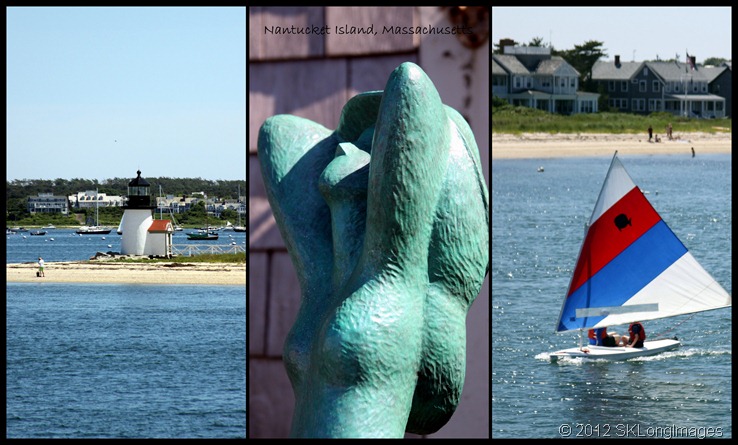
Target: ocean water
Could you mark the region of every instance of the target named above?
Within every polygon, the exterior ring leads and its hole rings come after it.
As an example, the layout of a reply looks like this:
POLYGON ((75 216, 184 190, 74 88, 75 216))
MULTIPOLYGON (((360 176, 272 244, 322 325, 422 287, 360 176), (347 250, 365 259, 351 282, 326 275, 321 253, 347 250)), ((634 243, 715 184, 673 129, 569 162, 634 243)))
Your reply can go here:
MULTIPOLYGON (((108 235, 79 235, 72 229, 48 229, 46 235, 38 236, 31 236, 29 232, 21 232, 11 235, 6 235, 6 262, 13 263, 36 262, 39 256, 43 257, 46 262, 88 260, 98 252, 120 252, 121 247, 121 236, 116 233, 115 229, 108 235)), ((184 245, 222 246, 226 247, 235 242, 238 246, 245 247, 247 232, 220 231, 218 240, 205 241, 201 240, 188 240, 186 234, 192 230, 186 230, 174 232, 172 241, 175 246, 184 245)))
POLYGON ((6 432, 7 438, 246 438, 246 290, 239 286, 220 286, 61 284, 37 282, 33 283, 8 283, 6 289, 6 432))
MULTIPOLYGON (((678 336, 683 347, 660 355, 624 361, 563 360, 553 365, 548 359, 549 352, 578 345, 577 333, 554 334, 554 328, 584 234, 584 224, 589 218, 610 163, 609 157, 521 160, 496 160, 492 167, 493 236, 492 247, 492 438, 631 437, 732 437, 732 321, 730 308, 644 322, 649 338, 678 336)), ((699 262, 730 294, 732 290, 731 155, 699 155, 695 156, 619 156, 635 183, 645 192, 657 211, 699 262)), ((614 331, 627 331, 627 326, 614 327, 614 331)))

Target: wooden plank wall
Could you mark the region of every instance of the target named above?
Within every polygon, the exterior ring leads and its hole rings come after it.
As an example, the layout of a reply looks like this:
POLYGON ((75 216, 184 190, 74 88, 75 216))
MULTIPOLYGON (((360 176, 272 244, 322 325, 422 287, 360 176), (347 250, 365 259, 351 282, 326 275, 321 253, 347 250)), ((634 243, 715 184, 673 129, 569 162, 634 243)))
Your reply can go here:
MULTIPOLYGON (((343 25, 362 27, 374 26, 381 33, 382 26, 419 26, 423 20, 437 20, 443 13, 436 7, 250 7, 249 12, 249 177, 249 315, 248 434, 250 438, 288 437, 294 399, 289 381, 281 361, 281 350, 286 335, 294 320, 299 303, 299 287, 295 273, 270 210, 260 172, 256 151, 257 132, 265 119, 276 114, 287 113, 310 119, 331 129, 336 127, 341 109, 349 98, 360 92, 383 89, 390 72, 404 61, 416 62, 428 71, 421 61, 421 38, 416 34, 389 34, 378 36, 335 34, 335 27, 343 25), (274 26, 319 29, 327 26, 331 34, 276 34, 271 31, 274 26)), ((464 402, 470 406, 459 410, 450 424, 431 437, 488 437, 489 424, 488 283, 472 309, 483 313, 470 322, 469 337, 481 350, 474 352, 479 370, 468 364, 467 386, 478 395, 464 393, 464 402)), ((483 162, 488 163, 489 142, 487 134, 479 144, 483 162)), ((447 100, 438 84, 444 103, 456 107, 452 100, 447 100)), ((482 61, 488 64, 489 46, 482 61)), ((488 123, 489 111, 480 121, 488 123)), ((447 69, 437 63, 436 69, 447 69)), ((488 125, 482 127, 488 135, 488 125)))

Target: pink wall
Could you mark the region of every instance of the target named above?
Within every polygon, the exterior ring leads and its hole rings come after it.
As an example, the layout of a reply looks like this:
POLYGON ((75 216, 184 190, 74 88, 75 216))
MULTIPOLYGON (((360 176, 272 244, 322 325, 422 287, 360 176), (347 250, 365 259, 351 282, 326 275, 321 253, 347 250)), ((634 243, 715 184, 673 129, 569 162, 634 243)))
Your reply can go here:
MULTIPOLYGON (((251 438, 288 437, 294 399, 291 387, 281 360, 281 351, 285 337, 294 320, 298 308, 300 291, 296 276, 267 202, 256 153, 256 141, 259 128, 267 117, 280 113, 295 114, 335 129, 342 108, 348 99, 359 92, 382 89, 391 71, 404 61, 416 62, 430 74, 441 66, 425 67, 421 58, 423 41, 416 35, 353 36, 330 34, 275 35, 265 31, 265 27, 282 26, 333 28, 338 24, 350 24, 354 26, 417 26, 426 17, 444 16, 436 7, 254 7, 249 9, 249 221, 249 382, 248 433, 251 438)), ((467 376, 461 404, 451 421, 437 433, 427 437, 489 437, 490 414, 489 383, 489 280, 471 308, 467 324, 467 376)), ((483 164, 488 168, 489 144, 488 137, 478 141, 483 164)), ((476 117, 488 134, 489 113, 487 104, 485 116, 476 117)), ((444 85, 435 83, 445 102, 453 107, 444 97, 444 85)), ((489 45, 481 61, 488 65, 489 45)), ((460 52, 471 51, 454 42, 460 52)), ((477 83, 488 83, 488 75, 477 83)), ((485 172, 489 187, 489 168, 485 172)), ((455 89, 449 84, 447 93, 455 89)))

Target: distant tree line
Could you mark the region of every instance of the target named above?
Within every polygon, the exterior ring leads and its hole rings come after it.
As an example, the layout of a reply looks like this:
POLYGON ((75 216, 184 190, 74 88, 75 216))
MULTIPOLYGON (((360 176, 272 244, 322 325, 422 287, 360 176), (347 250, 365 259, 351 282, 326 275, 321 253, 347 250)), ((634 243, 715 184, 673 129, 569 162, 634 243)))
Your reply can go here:
MULTIPOLYGON (((53 180, 31 179, 12 180, 6 182, 6 202, 11 199, 26 199, 30 196, 38 196, 38 193, 51 193, 58 196, 68 196, 83 191, 96 189, 102 194, 127 196, 127 187, 132 178, 119 178, 107 179, 102 181, 78 178, 70 179, 57 178, 53 180)), ((237 199, 239 185, 242 196, 246 194, 246 186, 245 181, 228 180, 208 180, 200 178, 183 178, 156 177, 144 179, 151 185, 151 194, 155 197, 159 195, 159 186, 161 186, 162 195, 188 196, 194 192, 205 192, 209 198, 216 197, 220 199, 237 199)))
MULTIPOLYGON (((115 178, 102 181, 78 178, 70 179, 57 178, 53 180, 29 179, 6 181, 6 221, 16 221, 27 220, 30 216, 27 209, 28 198, 38 196, 39 193, 50 193, 56 196, 68 196, 84 191, 97 189, 99 193, 126 196, 128 184, 132 178, 115 178)), ((246 181, 226 180, 208 180, 200 178, 182 178, 154 177, 145 179, 150 185, 151 197, 159 197, 159 185, 163 196, 169 195, 191 197, 193 192, 204 192, 209 199, 228 200, 238 199, 239 187, 242 197, 246 194, 246 181)), ((101 208, 99 212, 101 223, 109 223, 119 220, 123 210, 119 208, 101 208)), ((204 206, 194 207, 190 213, 179 215, 185 222, 189 220, 204 220, 204 206)), ((36 216, 35 219, 58 223, 67 223, 75 220, 71 216, 66 218, 59 215, 45 214, 36 216)), ((234 221, 237 215, 234 211, 226 211, 220 216, 234 221)), ((84 219, 89 220, 94 214, 94 208, 78 211, 85 214, 84 219)))

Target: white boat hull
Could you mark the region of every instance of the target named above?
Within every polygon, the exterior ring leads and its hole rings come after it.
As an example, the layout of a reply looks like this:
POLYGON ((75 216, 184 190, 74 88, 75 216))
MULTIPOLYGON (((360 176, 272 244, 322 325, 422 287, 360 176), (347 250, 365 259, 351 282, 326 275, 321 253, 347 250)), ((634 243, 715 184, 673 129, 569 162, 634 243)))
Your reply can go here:
POLYGON ((555 362, 560 358, 579 358, 594 359, 617 360, 625 360, 637 357, 648 356, 657 354, 678 348, 681 344, 678 340, 672 339, 662 339, 653 341, 646 341, 643 348, 610 347, 587 345, 582 348, 571 348, 554 352, 550 356, 550 361, 555 362))

